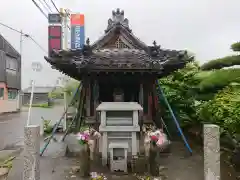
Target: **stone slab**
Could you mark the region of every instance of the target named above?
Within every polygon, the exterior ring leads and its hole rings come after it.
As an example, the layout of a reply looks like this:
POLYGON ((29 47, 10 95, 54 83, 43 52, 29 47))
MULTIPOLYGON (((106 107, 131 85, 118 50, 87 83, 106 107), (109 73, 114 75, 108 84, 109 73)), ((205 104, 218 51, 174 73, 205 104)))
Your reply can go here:
POLYGON ((144 109, 136 102, 103 102, 95 109, 98 111, 141 111, 144 109))
POLYGON ((68 134, 70 135, 67 135, 64 142, 65 142, 68 150, 68 152, 72 153, 76 153, 80 152, 82 148, 81 147, 79 144, 78 140, 76 139, 76 135, 72 134, 68 134))

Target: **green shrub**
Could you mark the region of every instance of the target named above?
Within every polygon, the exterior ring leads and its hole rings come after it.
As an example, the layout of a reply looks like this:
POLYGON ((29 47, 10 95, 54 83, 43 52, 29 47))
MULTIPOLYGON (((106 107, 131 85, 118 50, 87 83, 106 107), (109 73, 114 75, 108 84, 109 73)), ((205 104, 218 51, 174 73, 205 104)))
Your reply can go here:
POLYGON ((46 135, 50 134, 53 130, 53 126, 51 124, 50 126, 51 120, 44 120, 43 122, 44 134, 46 135))
POLYGON ((212 100, 204 103, 198 113, 200 119, 206 122, 206 121, 209 122, 220 125, 222 127, 226 130, 232 135, 236 133, 239 134, 240 132, 240 88, 237 86, 230 86, 225 88, 223 88, 225 89, 216 94, 215 98, 212 100))
MULTIPOLYGON (((32 107, 47 108, 51 108, 53 106, 49 106, 49 104, 47 103, 43 103, 41 104, 32 104, 32 107)), ((25 105, 28 106, 30 105, 25 105)))
POLYGON ((231 49, 234 51, 240 51, 240 42, 236 42, 238 43, 235 43, 231 45, 231 49))
POLYGON ((221 69, 225 67, 230 67, 236 65, 240 65, 240 56, 238 55, 234 55, 236 56, 229 56, 222 58, 214 60, 212 60, 202 65, 201 68, 202 70, 206 70, 221 69))
POLYGON ((216 92, 216 90, 220 90, 226 86, 233 82, 240 82, 240 69, 236 69, 238 68, 234 69, 224 69, 213 71, 200 82, 199 86, 200 90, 204 92, 205 91, 211 92, 212 91, 216 92))

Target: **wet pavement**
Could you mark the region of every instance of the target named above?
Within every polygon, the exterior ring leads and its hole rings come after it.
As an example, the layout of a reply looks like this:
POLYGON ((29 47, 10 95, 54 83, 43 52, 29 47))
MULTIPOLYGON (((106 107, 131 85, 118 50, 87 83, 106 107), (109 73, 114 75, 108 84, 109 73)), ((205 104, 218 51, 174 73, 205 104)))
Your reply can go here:
MULTIPOLYGON (((185 147, 182 142, 175 142, 171 149, 171 153, 166 156, 161 157, 160 161, 163 168, 163 173, 167 180, 184 180, 189 179, 200 180, 204 179, 203 174, 203 156, 202 147, 196 145, 190 142, 193 150, 193 155, 189 156, 185 147)), ((48 155, 41 158, 41 180, 64 180, 68 179, 79 180, 83 180, 75 175, 68 173, 71 171, 71 167, 76 166, 77 159, 64 158, 62 154, 57 153, 62 149, 61 143, 51 143, 49 147, 48 155)), ((21 113, 11 114, 7 114, 3 116, 0 116, 0 145, 5 147, 23 143, 23 129, 26 122, 27 116, 27 112, 25 108, 21 113)), ((40 124, 42 115, 45 119, 47 119, 55 121, 59 120, 63 112, 63 107, 59 106, 60 107, 51 108, 47 109, 43 108, 33 108, 31 124, 40 124)), ((227 159, 221 159, 221 180, 236 180, 236 174, 231 166, 224 161, 227 159)), ((21 156, 14 161, 13 167, 17 167, 15 171, 11 172, 9 180, 21 180, 21 174, 23 165, 23 160, 21 156)), ((125 178, 108 176, 108 177, 113 177, 108 179, 123 179, 125 178)))
MULTIPOLYGON (((0 150, 3 149, 18 145, 22 145, 23 143, 24 127, 26 124, 27 119, 28 115, 28 110, 27 108, 23 108, 21 112, 17 113, 8 114, 0 115, 0 150)), ((59 105, 60 106, 55 106, 52 108, 32 108, 31 119, 30 125, 31 124, 36 124, 40 125, 42 121, 41 116, 45 119, 52 120, 52 124, 58 121, 61 117, 63 113, 63 106, 59 105)))

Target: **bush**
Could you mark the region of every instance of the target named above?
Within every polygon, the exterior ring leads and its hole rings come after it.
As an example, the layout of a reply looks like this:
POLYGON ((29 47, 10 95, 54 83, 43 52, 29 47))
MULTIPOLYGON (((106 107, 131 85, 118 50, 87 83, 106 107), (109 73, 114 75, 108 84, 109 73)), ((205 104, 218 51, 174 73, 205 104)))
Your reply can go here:
POLYGON ((47 135, 48 135, 53 131, 53 127, 51 124, 50 126, 51 120, 44 120, 43 123, 44 134, 47 135))
POLYGON ((214 60, 212 60, 202 65, 201 68, 202 70, 206 70, 221 69, 225 67, 230 67, 236 65, 240 65, 240 56, 238 55, 234 55, 236 56, 229 56, 222 58, 214 60))
POLYGON ((200 119, 206 122, 206 121, 209 122, 220 125, 222 127, 226 130, 232 135, 240 133, 240 90, 239 86, 230 86, 225 88, 223 88, 225 89, 216 94, 215 98, 212 100, 204 103, 198 113, 200 119))
MULTIPOLYGON (((163 90, 165 95, 169 102, 174 112, 174 113, 180 122, 181 126, 187 126, 190 124, 197 123, 198 118, 196 116, 196 110, 198 105, 196 102, 196 97, 197 91, 196 87, 200 81, 194 76, 199 73, 199 65, 195 62, 191 62, 193 63, 188 63, 184 69, 179 70, 175 72, 171 75, 165 78, 160 79, 159 82, 163 90)), ((169 120, 172 118, 162 98, 161 100, 160 98, 161 104, 164 108, 166 110, 161 112, 163 112, 163 119, 168 121, 166 122, 170 122, 173 120, 169 120)))
MULTIPOLYGON (((47 103, 43 103, 41 104, 32 104, 32 107, 47 108, 51 108, 53 106, 49 106, 49 104, 47 103)), ((29 106, 28 104, 27 106, 29 106)))
POLYGON ((199 87, 201 91, 206 92, 206 91, 211 92, 211 91, 215 92, 218 90, 220 90, 226 86, 227 86, 231 83, 236 82, 240 82, 240 69, 222 69, 220 70, 212 71, 208 76, 204 76, 206 77, 200 82, 199 87))

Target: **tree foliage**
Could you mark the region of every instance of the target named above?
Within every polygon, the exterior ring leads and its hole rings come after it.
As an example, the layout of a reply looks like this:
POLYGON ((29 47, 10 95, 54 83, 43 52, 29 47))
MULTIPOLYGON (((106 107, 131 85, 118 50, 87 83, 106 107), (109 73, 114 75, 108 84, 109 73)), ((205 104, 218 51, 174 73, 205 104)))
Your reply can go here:
POLYGON ((238 43, 235 43, 231 45, 231 49, 234 51, 240 51, 240 42, 236 42, 238 43))
POLYGON ((224 69, 213 71, 203 78, 199 85, 200 90, 203 91, 212 91, 216 92, 216 91, 220 90, 231 83, 236 82, 240 82, 240 69, 234 68, 236 69, 224 69))
POLYGON ((240 90, 239 86, 228 86, 218 93, 216 95, 214 99, 203 104, 201 108, 198 113, 199 117, 202 121, 205 121, 220 125, 222 127, 232 134, 239 133, 240 133, 240 90))
POLYGON ((51 92, 50 92, 48 96, 51 98, 56 99, 63 99, 64 97, 63 92, 63 88, 56 88, 51 92))
MULTIPOLYGON (((210 61, 200 67, 196 62, 190 63, 184 68, 160 80, 163 89, 169 102, 180 121, 182 126, 193 126, 197 124, 201 124, 204 122, 212 123, 220 125, 226 132, 230 133, 232 137, 236 137, 236 134, 240 134, 240 69, 236 68, 222 69, 225 67, 229 67, 240 64, 240 56, 229 56, 227 57, 210 61)), ((235 51, 240 51, 240 43, 236 43, 230 47, 235 51)), ((163 117, 169 118, 169 112, 165 110, 163 117)))
POLYGON ((240 65, 240 57, 239 55, 235 55, 233 56, 229 56, 222 58, 210 61, 202 65, 201 68, 203 70, 204 70, 221 69, 225 67, 230 67, 236 65, 240 65))
POLYGON ((72 80, 74 79, 71 80, 65 85, 64 90, 66 92, 67 96, 67 102, 70 103, 70 102, 73 98, 75 99, 74 103, 75 101, 74 105, 76 105, 80 97, 80 93, 75 94, 79 85, 80 82, 76 80, 72 80))
MULTIPOLYGON (((221 69, 225 67, 229 67, 237 65, 240 65, 240 56, 238 55, 234 55, 232 56, 228 56, 218 59, 210 61, 202 65, 201 68, 202 70, 206 70, 221 69)), ((235 52, 239 52, 240 50, 240 42, 236 42, 238 43, 235 43, 231 45, 231 49, 235 52)))
MULTIPOLYGON (((182 126, 185 126, 192 122, 193 119, 196 119, 196 106, 197 104, 195 99, 196 93, 196 85, 198 84, 198 80, 193 77, 198 73, 198 72, 200 68, 199 67, 198 63, 194 62, 190 63, 188 63, 185 68, 177 71, 171 75, 165 78, 162 78, 159 82, 164 91, 165 95, 169 102, 173 110, 179 119, 182 126)), ((164 118, 169 120, 171 118, 168 111, 166 107, 165 108, 166 110, 164 114, 164 118)))

